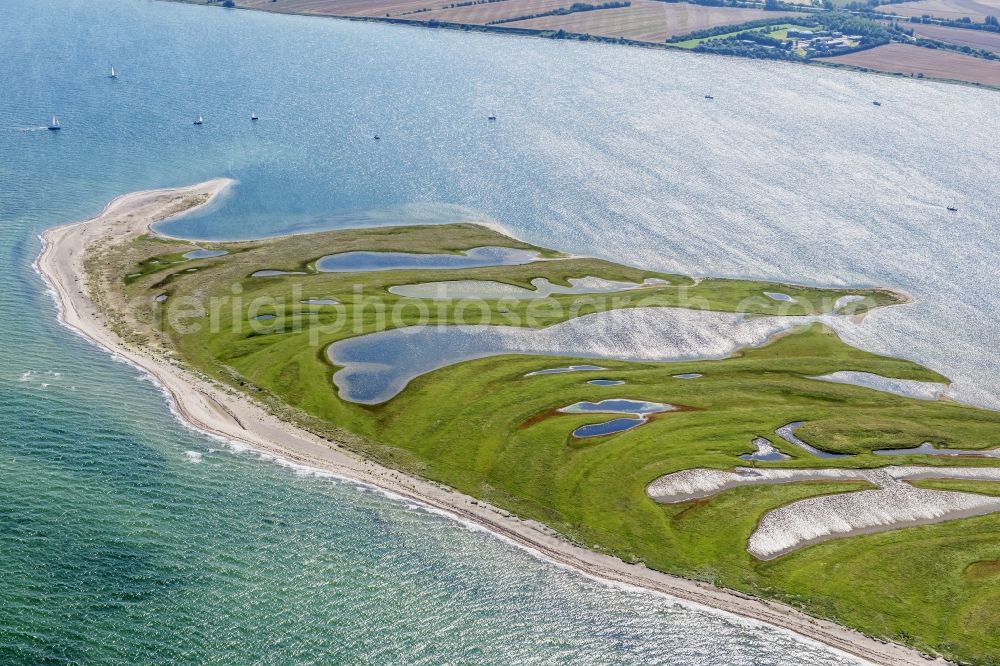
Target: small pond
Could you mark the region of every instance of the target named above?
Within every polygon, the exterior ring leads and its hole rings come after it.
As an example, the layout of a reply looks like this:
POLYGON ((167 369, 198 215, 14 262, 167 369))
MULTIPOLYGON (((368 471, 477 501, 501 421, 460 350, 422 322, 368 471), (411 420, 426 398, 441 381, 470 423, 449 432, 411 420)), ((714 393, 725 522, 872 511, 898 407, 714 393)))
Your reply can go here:
POLYGON ((287 275, 306 275, 307 273, 300 271, 286 271, 266 269, 257 271, 251 274, 251 277, 267 277, 287 275))
POLYGON ((773 446, 773 443, 765 438, 759 437, 751 441, 755 448, 755 453, 739 455, 740 459, 758 461, 778 461, 791 459, 791 457, 783 453, 773 446))
POLYGON ((567 373, 572 372, 605 370, 606 368, 595 365, 575 365, 563 367, 551 368, 530 372, 523 376, 527 377, 542 375, 567 373))
POLYGON ((590 424, 582 426, 573 431, 573 436, 579 438, 602 436, 625 431, 637 427, 646 423, 648 415, 675 410, 674 406, 668 404, 628 399, 608 399, 597 402, 583 401, 556 410, 562 413, 573 414, 591 413, 606 414, 622 414, 626 416, 595 424, 590 424))
POLYGON ((202 259, 222 256, 228 254, 229 251, 221 250, 198 249, 193 251, 188 252, 183 255, 183 258, 191 260, 196 259, 202 259))
POLYGON ((818 458, 828 459, 852 457, 850 454, 842 454, 823 451, 807 443, 796 436, 795 431, 806 423, 803 421, 799 421, 790 423, 777 429, 776 433, 787 442, 799 447, 818 458))

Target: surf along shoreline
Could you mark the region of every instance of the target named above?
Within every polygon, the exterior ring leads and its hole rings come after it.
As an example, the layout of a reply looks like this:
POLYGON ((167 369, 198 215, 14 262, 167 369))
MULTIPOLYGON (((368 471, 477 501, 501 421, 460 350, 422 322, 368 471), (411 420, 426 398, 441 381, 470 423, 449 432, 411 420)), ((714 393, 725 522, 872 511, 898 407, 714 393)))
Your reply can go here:
MULTIPOLYGON (((342 443, 326 439, 277 418, 251 397, 189 369, 173 353, 127 342, 108 323, 114 314, 100 296, 90 293, 86 249, 96 244, 120 244, 145 234, 164 236, 151 229, 154 224, 209 206, 218 201, 236 181, 220 178, 185 187, 141 191, 116 197, 96 217, 46 230, 39 236, 44 246, 34 266, 48 285, 57 305, 60 323, 146 373, 164 390, 175 414, 186 425, 204 434, 346 480, 367 485, 466 523, 478 526, 542 559, 602 581, 663 594, 680 601, 738 616, 784 629, 877 664, 906 666, 932 663, 931 658, 911 648, 870 637, 827 620, 815 618, 782 603, 760 599, 705 583, 663 573, 574 545, 540 522, 524 520, 496 507, 438 484, 385 467, 354 453, 342 443)), ((939 657, 933 663, 948 663, 939 657)))

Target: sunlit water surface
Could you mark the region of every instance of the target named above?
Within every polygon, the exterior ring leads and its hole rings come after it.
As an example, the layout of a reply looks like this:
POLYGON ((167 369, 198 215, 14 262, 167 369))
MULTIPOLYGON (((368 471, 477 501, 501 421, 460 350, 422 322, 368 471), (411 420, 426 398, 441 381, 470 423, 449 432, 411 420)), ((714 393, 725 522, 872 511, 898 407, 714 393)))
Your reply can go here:
POLYGON ((955 379, 963 397, 985 404, 998 402, 997 208, 998 97, 985 91, 807 68, 591 45, 423 30, 125 0, 3 0, 0 11, 0 365, 0 663, 152 663, 453 662, 741 664, 826 664, 852 661, 789 634, 635 592, 616 590, 546 564, 490 536, 350 485, 313 477, 230 450, 176 424, 155 386, 56 324, 54 306, 31 267, 43 228, 95 213, 114 194, 229 175, 241 183, 223 207, 170 226, 203 238, 243 238, 297 230, 418 221, 495 220, 533 243, 668 270, 842 284, 882 284, 908 290, 918 303, 874 314, 854 334, 855 342, 925 362, 955 379), (43 130, 52 113, 61 116, 62 132, 43 130), (104 78, 112 64, 120 79, 104 78))

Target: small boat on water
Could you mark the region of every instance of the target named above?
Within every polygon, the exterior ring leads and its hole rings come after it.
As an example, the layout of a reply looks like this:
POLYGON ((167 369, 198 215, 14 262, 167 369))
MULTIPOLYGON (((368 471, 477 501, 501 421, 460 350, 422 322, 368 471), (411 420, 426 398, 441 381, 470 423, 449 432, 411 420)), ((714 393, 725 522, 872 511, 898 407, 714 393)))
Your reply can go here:
POLYGON ((714 96, 707 94, 704 97, 705 99, 710 100, 714 100, 714 96))
POLYGON ((951 212, 957 212, 959 208, 955 205, 949 205, 948 207, 947 205, 947 210, 951 212))
POLYGON ((874 101, 872 102, 874 106, 881 106, 881 102, 879 101, 874 101))
POLYGON ((51 121, 47 128, 49 130, 53 131, 57 131, 61 129, 60 120, 55 116, 53 116, 51 121))
POLYGON ((254 113, 252 112, 250 117, 251 121, 256 121, 258 120, 258 116, 254 113))
POLYGON ((203 119, 201 115, 199 115, 197 119, 192 123, 195 125, 202 125, 203 123, 203 119))
POLYGON ((118 78, 114 68, 112 65, 108 78, 112 79, 116 79, 118 78))
POLYGON ((498 118, 494 115, 487 116, 489 121, 496 121, 497 119, 498 118))
POLYGON ((375 134, 373 138, 377 141, 380 140, 380 136, 377 134, 375 134))

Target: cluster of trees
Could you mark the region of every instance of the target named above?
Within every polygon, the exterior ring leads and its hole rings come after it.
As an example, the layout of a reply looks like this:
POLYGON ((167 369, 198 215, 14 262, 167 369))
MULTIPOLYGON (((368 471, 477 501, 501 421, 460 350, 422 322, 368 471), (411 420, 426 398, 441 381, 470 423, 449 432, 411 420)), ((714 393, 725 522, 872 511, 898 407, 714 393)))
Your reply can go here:
POLYGON ((931 39, 921 38, 917 38, 915 44, 921 47, 954 51, 975 57, 983 58, 989 60, 996 60, 1000 59, 1000 55, 994 52, 984 49, 980 49, 964 45, 958 45, 931 39))
POLYGON ((910 0, 856 0, 845 3, 837 3, 832 0, 823 0, 823 5, 826 10, 834 10, 865 11, 882 5, 893 4, 899 4, 910 0))
POLYGON ((596 5, 584 2, 575 2, 569 7, 558 8, 554 10, 527 15, 500 19, 488 22, 486 25, 494 25, 549 16, 557 16, 580 12, 627 7, 631 6, 631 0, 613 0, 596 5))
POLYGON ((826 12, 814 15, 813 20, 824 29, 845 34, 862 36, 865 40, 878 41, 883 40, 888 41, 895 35, 900 33, 898 28, 879 21, 872 20, 854 15, 848 12, 839 11, 835 12, 826 12))
MULTIPOLYGON (((748 8, 760 8, 760 0, 659 0, 668 3, 674 3, 687 2, 694 4, 705 6, 748 8)), ((781 0, 764 0, 767 9, 780 10, 792 9, 801 11, 803 6, 790 4, 781 0)))
POLYGON ((974 23, 968 16, 958 20, 949 20, 933 18, 929 15, 924 15, 920 17, 911 17, 910 22, 915 23, 934 24, 949 27, 955 27, 969 29, 981 30, 989 32, 1000 32, 1000 24, 997 17, 991 15, 986 17, 984 23, 974 23))
POLYGON ((448 8, 457 8, 478 5, 485 4, 489 4, 493 3, 507 1, 505 0, 465 0, 467 1, 452 3, 446 6, 448 8))
POLYGON ((797 60, 801 58, 793 51, 791 42, 784 41, 772 38, 764 31, 750 31, 726 38, 709 40, 701 43, 693 50, 700 52, 739 56, 743 57, 788 60, 797 60))
MULTIPOLYGON (((671 37, 667 39, 667 43, 671 43, 687 41, 694 39, 703 39, 720 35, 759 28, 771 27, 788 23, 787 19, 770 18, 772 19, 760 19, 740 24, 720 26, 671 37)), ((804 25, 808 25, 798 20, 796 22, 804 25)))
POLYGON ((718 53, 747 57, 795 60, 840 55, 888 43, 895 37, 901 38, 905 33, 896 25, 857 16, 845 11, 816 12, 810 16, 795 19, 795 23, 809 29, 860 37, 856 46, 849 46, 841 44, 826 45, 821 42, 812 42, 807 56, 798 55, 790 40, 778 40, 768 35, 776 26, 789 23, 787 18, 763 19, 742 24, 717 27, 670 38, 667 43, 674 43, 697 39, 705 40, 695 47, 694 51, 718 53), (710 38, 729 35, 718 39, 710 38))

